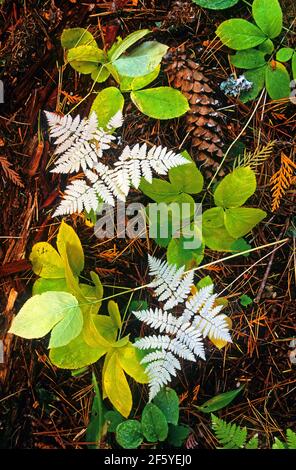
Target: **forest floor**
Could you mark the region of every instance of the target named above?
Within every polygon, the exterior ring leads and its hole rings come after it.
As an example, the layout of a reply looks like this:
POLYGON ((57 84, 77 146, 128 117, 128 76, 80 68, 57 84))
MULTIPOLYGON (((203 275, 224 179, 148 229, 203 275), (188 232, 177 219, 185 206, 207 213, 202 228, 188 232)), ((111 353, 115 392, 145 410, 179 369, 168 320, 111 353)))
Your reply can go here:
MULTIPOLYGON (((0 6, 0 75, 5 87, 5 105, 0 104, 0 180, 1 211, 0 216, 0 336, 4 341, 5 362, 0 367, 0 448, 83 448, 93 395, 90 370, 77 378, 50 365, 45 342, 22 340, 6 333, 12 318, 31 294, 33 275, 30 269, 29 254, 34 242, 52 240, 60 223, 51 215, 66 182, 49 172, 51 149, 42 110, 68 111, 89 93, 91 86, 87 76, 79 76, 69 67, 62 70, 63 58, 60 36, 64 28, 78 26, 90 29, 98 40, 110 44, 119 33, 123 37, 136 29, 151 28, 155 38, 175 49, 182 44, 194 51, 197 63, 201 59, 207 77, 219 102, 222 116, 221 123, 225 150, 240 135, 239 143, 251 150, 275 140, 273 156, 259 168, 257 192, 253 199, 257 206, 267 211, 268 216, 248 239, 254 248, 287 239, 285 243, 253 252, 247 257, 238 257, 199 271, 200 276, 211 275, 218 292, 226 290, 233 327, 233 346, 221 350, 208 346, 208 361, 195 365, 186 365, 180 374, 176 389, 180 398, 182 421, 190 425, 192 432, 188 446, 213 449, 215 443, 208 415, 199 413, 195 406, 223 391, 233 390, 240 384, 245 386, 242 395, 219 415, 223 418, 247 426, 251 433, 259 433, 262 447, 271 447, 273 434, 284 436, 285 429, 296 424, 296 369, 289 360, 289 343, 295 335, 296 322, 295 299, 296 265, 295 236, 288 238, 295 216, 296 191, 294 186, 285 194, 277 211, 271 213, 272 197, 269 178, 279 169, 282 150, 291 157, 295 152, 295 106, 290 101, 271 102, 263 94, 258 101, 243 104, 227 97, 220 91, 219 85, 231 72, 226 51, 214 40, 216 27, 227 18, 246 15, 245 4, 219 12, 195 8, 189 12, 182 8, 170 15, 172 1, 164 0, 134 0, 121 7, 120 2, 61 0, 50 1, 10 0, 0 6), (245 293, 254 301, 247 307, 242 307, 238 299, 245 293), (44 134, 44 142, 39 140, 40 133, 44 134)), ((151 248, 146 240, 111 239, 99 243, 83 216, 67 217, 82 241, 87 260, 86 273, 96 270, 104 284, 133 287, 147 282, 147 253, 151 248)), ((177 149, 185 142, 184 122, 182 118, 160 123, 141 114, 128 102, 122 140, 127 143, 146 141, 177 149)), ((282 1, 286 24, 290 24, 296 13, 295 2, 282 1)), ((93 92, 80 106, 80 112, 87 114, 94 96, 93 92)), ((222 258, 221 254, 206 250, 205 264, 222 258)), ((189 136, 184 145, 198 164, 198 153, 192 149, 189 136)), ((231 152, 222 167, 225 174, 232 166, 234 157, 231 152)))

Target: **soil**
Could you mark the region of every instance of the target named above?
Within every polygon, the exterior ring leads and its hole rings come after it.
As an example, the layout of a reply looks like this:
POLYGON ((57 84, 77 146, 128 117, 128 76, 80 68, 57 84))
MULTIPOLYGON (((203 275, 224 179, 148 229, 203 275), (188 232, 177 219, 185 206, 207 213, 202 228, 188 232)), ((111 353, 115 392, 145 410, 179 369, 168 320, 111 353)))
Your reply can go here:
MULTIPOLYGON (((30 295, 34 276, 30 268, 29 255, 34 242, 53 240, 60 222, 51 216, 67 181, 49 172, 53 148, 49 142, 43 110, 67 112, 76 106, 75 97, 85 97, 92 87, 88 76, 80 76, 69 67, 64 68, 60 36, 65 27, 88 27, 100 44, 111 45, 117 35, 124 37, 135 29, 148 28, 153 29, 153 38, 175 48, 184 43, 196 52, 196 60, 201 59, 220 106, 225 149, 241 134, 239 142, 251 151, 259 144, 275 141, 273 156, 258 169, 258 189, 252 203, 268 212, 268 217, 247 238, 254 248, 288 238, 282 245, 268 246, 249 255, 218 263, 210 268, 198 271, 198 277, 209 275, 213 278, 217 292, 223 291, 229 301, 228 310, 233 322, 233 345, 220 351, 208 342, 206 346, 207 360, 193 365, 186 364, 173 385, 180 396, 182 422, 189 425, 192 431, 186 444, 188 448, 214 448, 216 444, 210 424, 210 417, 199 412, 196 406, 215 395, 244 385, 244 391, 235 402, 220 412, 218 416, 248 427, 251 433, 259 433, 261 447, 270 447, 274 435, 283 436, 286 428, 296 429, 296 369, 289 359, 289 344, 296 332, 295 291, 296 274, 295 241, 291 228, 295 220, 295 186, 285 194, 277 211, 271 212, 272 197, 269 178, 279 169, 281 152, 293 158, 295 151, 295 105, 289 101, 275 102, 262 99, 255 111, 256 101, 243 104, 223 95, 218 85, 231 74, 226 49, 212 42, 217 26, 227 17, 248 16, 245 3, 219 13, 195 7, 193 21, 183 17, 183 8, 173 18, 170 13, 173 2, 167 0, 111 1, 95 1, 57 0, 53 1, 11 0, 0 6, 0 78, 4 83, 5 103, 0 105, 0 156, 6 157, 15 173, 0 171, 1 212, 0 217, 0 337, 4 342, 4 364, 0 365, 0 448, 86 448, 85 433, 93 397, 90 368, 81 375, 74 376, 53 366, 48 360, 47 340, 28 341, 6 334, 13 317, 30 295), (244 293, 256 301, 244 308, 239 300, 244 293)), ((84 275, 95 269, 104 284, 131 287, 147 283, 147 253, 153 249, 146 240, 108 240, 99 243, 83 217, 76 215, 66 219, 77 231, 84 247, 87 261, 84 275)), ((159 123, 139 113, 127 98, 122 142, 130 144, 145 141, 178 149, 186 136, 183 119, 159 123)), ((290 25, 295 17, 296 7, 293 0, 281 0, 286 24, 290 25)), ((93 93, 79 105, 79 113, 86 115, 95 96, 93 93)), ((221 254, 207 250, 204 264, 222 258, 221 254)), ((231 152, 223 167, 226 173, 232 167, 235 153, 231 152)), ((295 47, 295 33, 287 36, 288 45, 295 47)), ((111 437, 103 445, 108 448, 117 446, 111 437)), ((140 390, 135 383, 131 383, 133 393, 140 396, 140 390)), ((139 298, 152 299, 146 290, 139 298)), ((160 256, 165 253, 160 247, 154 252, 160 256)), ((100 377, 100 364, 93 367, 100 377)), ((161 77, 164 84, 168 79, 164 72, 161 77)), ((191 151, 189 139, 184 146, 191 151)), ((94 92, 103 87, 96 85, 94 92)))

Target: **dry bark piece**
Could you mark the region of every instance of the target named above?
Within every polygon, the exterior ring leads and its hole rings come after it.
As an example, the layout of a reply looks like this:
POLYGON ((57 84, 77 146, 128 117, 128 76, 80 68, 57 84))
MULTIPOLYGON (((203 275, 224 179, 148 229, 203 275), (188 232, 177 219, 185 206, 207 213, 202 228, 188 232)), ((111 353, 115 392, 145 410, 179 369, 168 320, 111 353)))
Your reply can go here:
POLYGON ((185 117, 186 123, 186 132, 190 133, 193 150, 192 156, 196 159, 202 161, 204 165, 212 169, 212 171, 217 169, 223 155, 222 147, 223 147, 222 131, 219 122, 220 116, 216 109, 218 103, 214 96, 214 92, 209 83, 211 81, 205 75, 204 67, 193 60, 193 53, 186 51, 185 44, 176 48, 170 49, 166 57, 167 65, 166 70, 169 80, 171 86, 180 90, 185 95, 189 102, 190 108, 185 117))
POLYGON ((162 27, 167 28, 172 26, 179 28, 195 22, 197 20, 198 14, 200 10, 197 5, 194 5, 191 0, 173 0, 170 5, 169 11, 166 17, 162 23, 162 27))

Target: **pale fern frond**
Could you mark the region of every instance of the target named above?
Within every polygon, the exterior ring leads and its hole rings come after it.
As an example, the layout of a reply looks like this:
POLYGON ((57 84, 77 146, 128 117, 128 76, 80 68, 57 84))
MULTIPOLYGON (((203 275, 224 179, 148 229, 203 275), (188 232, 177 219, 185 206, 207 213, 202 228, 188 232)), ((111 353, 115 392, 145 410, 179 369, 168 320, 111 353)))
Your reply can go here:
POLYGON ((184 275, 185 267, 178 268, 174 265, 170 265, 165 261, 159 260, 149 255, 148 258, 148 262, 150 270, 148 274, 155 276, 154 280, 150 283, 150 287, 154 288, 154 289, 159 301, 166 301, 163 308, 166 310, 170 309, 183 302, 187 297, 193 284, 194 271, 192 271, 184 275))
POLYGON ((262 165, 265 161, 271 157, 273 152, 276 141, 270 141, 266 145, 262 147, 258 146, 253 152, 248 152, 245 150, 243 155, 236 158, 233 165, 234 169, 240 167, 249 167, 256 172, 258 166, 262 165))
POLYGON ((58 207, 53 215, 55 216, 71 214, 77 212, 81 212, 85 209, 87 211, 96 210, 98 206, 98 200, 96 192, 93 188, 88 186, 84 180, 76 180, 66 187, 65 196, 58 207))
POLYGON ((169 375, 174 376, 180 363, 178 357, 186 360, 195 361, 199 358, 205 359, 205 354, 203 342, 203 337, 208 336, 213 339, 221 339, 231 342, 228 325, 226 321, 227 317, 220 313, 222 306, 216 306, 217 295, 213 293, 213 285, 207 286, 201 289, 194 295, 189 297, 193 281, 193 271, 186 273, 184 267, 178 268, 174 265, 170 265, 165 261, 149 256, 149 272, 155 279, 148 285, 153 288, 160 301, 165 301, 164 309, 158 308, 132 312, 138 319, 163 334, 143 337, 135 342, 135 346, 141 350, 154 350, 146 355, 142 361, 145 365, 149 380, 150 394, 150 401, 160 389, 170 381, 169 375), (168 310, 187 299, 183 313, 178 317, 168 310))

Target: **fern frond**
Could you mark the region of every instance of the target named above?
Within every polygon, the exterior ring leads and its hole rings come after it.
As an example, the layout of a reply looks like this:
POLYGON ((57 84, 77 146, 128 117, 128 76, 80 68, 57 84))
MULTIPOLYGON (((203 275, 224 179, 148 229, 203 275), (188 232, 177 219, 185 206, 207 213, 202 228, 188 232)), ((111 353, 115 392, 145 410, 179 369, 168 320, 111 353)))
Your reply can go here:
POLYGON ((275 212, 279 208, 281 200, 286 192, 293 183, 293 179, 294 175, 293 174, 296 169, 296 164, 282 152, 281 155, 281 166, 279 170, 272 176, 270 180, 272 196, 273 200, 272 205, 272 211, 275 212))
POLYGON ((296 433, 291 430, 292 429, 287 429, 286 433, 287 439, 288 448, 291 449, 296 449, 296 433))
POLYGON ((246 449, 250 450, 251 449, 258 449, 259 442, 258 440, 258 436, 257 434, 254 436, 246 443, 245 448, 246 449))
POLYGON ((245 150, 243 155, 239 156, 235 159, 233 167, 235 168, 242 167, 249 167, 256 172, 258 166, 262 165, 265 161, 271 157, 274 147, 276 141, 272 141, 267 143, 264 147, 258 147, 252 152, 248 152, 245 150))
POLYGON ((10 163, 6 157, 1 155, 0 158, 0 166, 1 166, 4 173, 7 178, 12 181, 13 184, 20 187, 24 187, 24 185, 18 173, 12 168, 11 169, 12 164, 10 163))
POLYGON ((170 265, 165 261, 159 260, 149 255, 148 258, 148 262, 150 270, 148 274, 155 276, 154 280, 150 283, 150 287, 154 288, 154 289, 159 301, 166 301, 163 308, 166 310, 170 309, 183 302, 190 292, 193 282, 194 272, 192 271, 188 273, 184 276, 185 267, 178 268, 174 265, 170 265))
POLYGON ((177 321, 175 317, 170 313, 166 311, 163 312, 162 309, 156 308, 155 310, 151 309, 134 312, 135 316, 141 321, 145 323, 155 329, 158 329, 161 333, 164 332, 168 334, 175 334, 177 330, 177 321))
POLYGON ((224 449, 238 449, 243 448, 246 442, 247 435, 247 431, 246 427, 241 428, 235 424, 227 423, 213 414, 211 414, 212 422, 212 427, 214 431, 215 435, 217 439, 224 449))
POLYGON ((88 212, 92 210, 97 210, 98 204, 98 200, 96 191, 91 187, 90 188, 84 180, 76 180, 66 187, 65 196, 56 210, 53 215, 54 216, 64 215, 71 214, 77 212, 82 212, 84 209, 88 212))
POLYGON ((173 354, 169 352, 165 352, 162 356, 160 355, 158 359, 151 361, 146 367, 146 372, 149 378, 149 388, 150 386, 149 395, 149 402, 153 399, 161 389, 171 381, 171 377, 176 376, 177 370, 181 370, 181 366, 179 361, 173 354))
POLYGON ((272 449, 287 449, 287 444, 281 441, 279 438, 275 437, 275 440, 272 446, 272 449))

